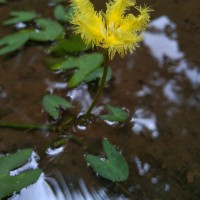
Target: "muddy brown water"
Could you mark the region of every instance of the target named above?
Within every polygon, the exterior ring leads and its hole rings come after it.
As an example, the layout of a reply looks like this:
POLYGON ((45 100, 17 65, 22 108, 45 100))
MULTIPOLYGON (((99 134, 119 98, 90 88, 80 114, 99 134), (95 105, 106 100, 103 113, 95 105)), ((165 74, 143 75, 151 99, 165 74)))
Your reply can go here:
MULTIPOLYGON (((80 130, 80 128, 73 128, 73 132, 83 139, 84 143, 93 147, 97 152, 101 152, 101 138, 107 138, 122 151, 129 164, 130 172, 128 180, 122 183, 123 191, 115 184, 97 177, 93 171, 89 169, 84 159, 85 148, 70 142, 66 144, 62 153, 54 156, 42 155, 40 162, 40 166, 48 176, 54 176, 58 171, 65 176, 77 178, 81 177, 87 183, 88 187, 103 185, 107 187, 110 193, 122 193, 126 190, 133 195, 130 199, 162 199, 171 200, 200 199, 200 62, 200 0, 149 0, 145 3, 152 6, 155 11, 151 13, 152 19, 149 29, 144 36, 144 40, 139 48, 132 55, 128 55, 122 59, 117 56, 110 64, 113 70, 113 77, 111 81, 106 87, 102 96, 98 103, 98 107, 107 104, 123 107, 129 111, 130 117, 124 125, 109 125, 102 121, 95 119, 88 124, 86 130, 80 130)), ((64 97, 69 93, 68 89, 55 86, 55 83, 66 83, 62 77, 49 71, 44 64, 44 60, 47 56, 45 52, 46 45, 30 43, 26 47, 14 53, 0 57, 0 122, 8 122, 42 124, 50 120, 42 110, 41 99, 49 90, 64 97)), ((42 152, 55 140, 60 136, 58 132, 26 131, 20 131, 8 129, 0 129, 0 153, 14 152, 19 149, 32 147, 36 152, 42 152)), ((11 10, 34 9, 45 17, 52 16, 52 7, 48 6, 48 1, 25 0, 17 1, 12 0, 7 4, 0 6, 0 22, 4 21, 8 17, 11 10)), ((0 38, 13 32, 14 28, 10 26, 6 27, 0 24, 0 38)), ((74 103, 80 108, 88 92, 82 87, 74 93, 81 95, 82 101, 74 103)), ((105 1, 94 1, 97 8, 104 8, 105 1)), ((143 2, 137 0, 139 5, 143 2)))

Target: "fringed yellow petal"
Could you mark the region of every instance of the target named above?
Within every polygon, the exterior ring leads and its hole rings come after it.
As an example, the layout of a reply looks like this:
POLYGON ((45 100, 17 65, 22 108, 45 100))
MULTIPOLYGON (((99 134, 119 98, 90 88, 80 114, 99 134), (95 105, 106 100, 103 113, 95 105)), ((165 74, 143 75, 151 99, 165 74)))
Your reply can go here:
POLYGON ((132 14, 127 15, 124 19, 121 24, 121 28, 125 29, 125 30, 129 31, 133 30, 131 31, 139 32, 144 31, 147 27, 150 20, 150 17, 149 12, 152 11, 152 10, 147 7, 146 8, 136 7, 136 9, 141 13, 136 17, 132 14))
POLYGON ((89 0, 71 0, 74 11, 74 15, 71 22, 74 26, 75 33, 80 34, 86 44, 90 44, 100 46, 104 48, 108 48, 109 56, 112 60, 116 52, 123 56, 128 52, 132 52, 141 40, 142 39, 141 34, 146 28, 150 19, 149 12, 153 11, 148 7, 134 7, 139 11, 139 15, 135 16, 132 14, 125 15, 125 13, 130 7, 135 5, 135 0, 109 0, 109 3, 107 3, 107 8, 106 15, 102 12, 97 13, 89 0))
POLYGON ((104 45, 104 48, 108 48, 109 55, 110 59, 114 59, 113 58, 116 52, 120 54, 119 55, 123 57, 123 56, 129 52, 132 53, 135 49, 135 48, 139 46, 138 44, 141 40, 143 38, 139 35, 138 34, 129 32, 122 30, 120 28, 113 33, 113 34, 108 37, 107 38, 104 45))
POLYGON ((135 0, 110 0, 110 2, 106 4, 107 6, 106 16, 107 28, 110 29, 117 28, 120 24, 120 23, 123 18, 124 12, 130 7, 135 5, 135 0))
POLYGON ((99 45, 106 36, 106 34, 105 23, 104 23, 102 14, 100 11, 99 13, 95 12, 93 5, 91 4, 89 0, 72 0, 72 6, 74 9, 74 14, 71 21, 72 24, 75 25, 74 28, 76 34, 81 34, 81 36, 85 42, 86 44, 99 45))

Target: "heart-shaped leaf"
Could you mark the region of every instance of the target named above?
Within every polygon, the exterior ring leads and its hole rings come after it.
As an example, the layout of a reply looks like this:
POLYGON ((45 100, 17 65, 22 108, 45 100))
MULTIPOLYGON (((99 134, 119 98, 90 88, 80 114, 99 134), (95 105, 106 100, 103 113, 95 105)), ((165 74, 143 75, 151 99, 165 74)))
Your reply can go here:
POLYGON ((42 171, 40 169, 28 170, 23 172, 18 175, 14 176, 12 176, 9 174, 11 170, 13 170, 21 166, 26 163, 28 159, 31 155, 32 153, 32 149, 25 149, 17 152, 17 153, 4 156, 0 157, 0 199, 7 196, 19 191, 24 188, 37 181, 42 171))
POLYGON ((83 81, 85 80, 87 76, 88 76, 94 71, 102 65, 104 59, 102 54, 98 53, 94 53, 90 54, 86 54, 82 56, 78 57, 69 57, 65 60, 64 61, 52 66, 51 69, 54 70, 60 70, 77 69, 74 74, 71 78, 68 83, 68 87, 71 88, 72 88, 78 85, 83 81))
POLYGON ((13 11, 9 13, 11 14, 9 15, 13 16, 13 18, 5 21, 4 22, 3 24, 5 25, 16 24, 16 23, 29 21, 34 19, 37 15, 34 11, 13 11))
POLYGON ((55 119, 55 120, 59 118, 59 108, 61 107, 67 109, 72 108, 72 107, 71 103, 63 98, 53 95, 45 95, 43 98, 43 102, 42 100, 43 106, 45 111, 48 112, 49 115, 55 119))
POLYGON ((124 122, 128 117, 128 113, 121 108, 116 107, 109 105, 106 106, 106 107, 111 113, 112 114, 100 115, 99 117, 104 120, 107 120, 113 122, 124 122))
POLYGON ((128 164, 127 163, 122 154, 118 152, 112 144, 106 139, 104 139, 103 142, 103 147, 107 157, 107 159, 103 159, 93 155, 89 154, 88 153, 85 157, 87 161, 91 166, 94 170, 97 173, 104 178, 113 181, 124 181, 128 178, 129 172, 128 164))
POLYGON ((20 32, 18 33, 17 33, 10 35, 4 37, 0 39, 0 46, 2 46, 2 48, 0 48, 0 55, 2 55, 16 50, 23 46, 28 40, 29 38, 29 33, 27 32, 20 32))
POLYGON ((63 28, 58 22, 43 18, 35 20, 38 27, 39 27, 43 30, 38 30, 30 31, 29 33, 30 39, 38 41, 48 41, 53 40, 59 37, 59 36, 64 34, 64 30, 63 28))

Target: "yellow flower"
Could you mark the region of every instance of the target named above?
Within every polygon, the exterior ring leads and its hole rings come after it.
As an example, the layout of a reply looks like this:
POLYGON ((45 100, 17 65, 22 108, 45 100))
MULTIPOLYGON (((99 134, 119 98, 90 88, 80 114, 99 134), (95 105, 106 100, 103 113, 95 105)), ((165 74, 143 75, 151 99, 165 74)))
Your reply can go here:
POLYGON ((71 0, 72 6, 74 10, 74 14, 72 18, 71 22, 74 26, 75 33, 80 34, 85 43, 102 47, 108 49, 109 57, 112 59, 117 51, 122 57, 128 52, 132 52, 138 46, 138 42, 142 41, 142 33, 146 28, 150 19, 149 12, 152 11, 149 7, 143 7, 145 8, 135 6, 136 2, 133 0, 110 0, 106 5, 107 9, 105 14, 101 11, 98 12, 94 10, 93 4, 88 0, 71 0), (137 17, 130 13, 127 15, 127 11, 134 6, 139 13, 137 17))

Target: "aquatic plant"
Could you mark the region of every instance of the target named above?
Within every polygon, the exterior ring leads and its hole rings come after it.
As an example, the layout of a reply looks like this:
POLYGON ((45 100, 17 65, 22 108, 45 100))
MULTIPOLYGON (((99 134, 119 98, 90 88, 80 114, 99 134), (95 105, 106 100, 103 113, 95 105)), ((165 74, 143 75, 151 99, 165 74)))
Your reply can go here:
MULTIPOLYGON (((123 57, 128 53, 132 53, 139 44, 142 39, 142 35, 146 28, 150 19, 149 12, 153 10, 146 6, 143 7, 137 6, 135 0, 110 0, 106 5, 106 12, 100 11, 95 11, 92 3, 88 0, 71 0, 71 7, 67 8, 60 4, 55 7, 54 14, 56 21, 44 18, 39 18, 36 12, 30 11, 20 11, 16 12, 14 11, 10 13, 13 18, 6 20, 3 25, 15 24, 23 21, 28 26, 18 30, 16 33, 4 37, 0 39, 0 55, 15 51, 31 40, 39 43, 48 41, 51 45, 48 51, 52 55, 51 59, 45 61, 51 71, 61 71, 65 73, 70 72, 70 77, 67 81, 68 90, 74 88, 85 82, 96 81, 98 89, 92 103, 87 110, 81 117, 72 115, 66 120, 62 120, 62 110, 71 110, 73 106, 70 100, 51 94, 44 95, 42 102, 44 109, 50 116, 54 120, 52 124, 44 125, 23 124, 13 123, 0 123, 1 128, 5 127, 18 129, 41 130, 56 131, 61 133, 78 124, 87 123, 106 83, 111 79, 112 71, 108 64, 109 60, 113 59, 116 53, 123 57), (71 30, 77 35, 67 34, 63 26, 65 20, 72 24, 71 30), (100 47, 104 49, 104 54, 85 52, 92 47, 100 47), (128 11, 133 6, 138 13, 137 17, 128 11), (34 23, 29 28, 28 24, 30 21, 34 23)), ((127 162, 123 156, 108 140, 103 139, 103 147, 106 157, 103 159, 98 156, 94 156, 94 152, 90 152, 87 146, 84 148, 87 152, 85 159, 96 172, 101 176, 112 181, 124 181, 128 178, 129 170, 127 162)), ((110 113, 98 115, 99 119, 116 123, 123 123, 128 117, 128 113, 122 108, 109 105, 106 108, 110 113)), ((68 135, 64 140, 60 139, 56 144, 62 144, 68 141, 72 141, 81 146, 85 146, 84 142, 73 133, 68 135)), ((14 190, 8 192, 1 190, 3 196, 11 194, 14 190)), ((21 184, 25 186, 34 182, 25 184, 26 178, 21 184)))
POLYGON ((86 113, 85 117, 89 116, 97 101, 103 89, 105 82, 107 74, 108 68, 108 58, 113 59, 116 52, 123 56, 129 52, 133 52, 135 48, 142 39, 142 33, 146 28, 150 19, 149 12, 152 11, 149 7, 145 7, 135 6, 136 2, 133 0, 110 0, 106 5, 107 9, 105 14, 103 11, 96 12, 93 5, 89 0, 71 0, 73 10, 73 14, 71 22, 74 26, 73 28, 75 34, 80 34, 84 42, 88 45, 99 46, 105 49, 104 54, 104 71, 100 85, 96 95, 93 102, 86 113), (130 13, 126 14, 131 7, 135 7, 135 9, 140 13, 137 17, 130 13))

